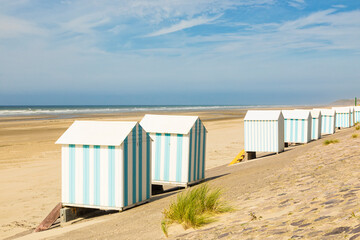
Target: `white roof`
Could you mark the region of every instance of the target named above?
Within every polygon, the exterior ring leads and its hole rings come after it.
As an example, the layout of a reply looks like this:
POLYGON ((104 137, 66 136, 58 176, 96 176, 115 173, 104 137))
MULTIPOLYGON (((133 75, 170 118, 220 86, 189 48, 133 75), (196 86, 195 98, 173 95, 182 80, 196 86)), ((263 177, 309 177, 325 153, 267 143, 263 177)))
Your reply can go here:
POLYGON ((136 126, 137 122, 109 121, 75 121, 56 142, 56 144, 69 144, 92 145, 96 145, 117 146, 121 145, 124 140, 131 131, 136 126))
POLYGON ((160 133, 181 134, 188 134, 191 129, 199 117, 197 116, 187 116, 165 115, 160 115, 146 114, 142 120, 141 120, 140 124, 146 132, 151 133, 160 133))
POLYGON ((351 111, 352 110, 348 107, 333 107, 332 110, 333 108, 336 112, 337 113, 350 113, 351 111))
POLYGON ((285 119, 308 119, 310 115, 310 111, 308 110, 283 110, 282 112, 285 119))
POLYGON ((279 119, 281 115, 281 111, 279 110, 248 110, 244 119, 245 120, 279 120, 279 119))
POLYGON ((352 110, 350 111, 354 111, 355 106, 346 106, 352 110))
POLYGON ((336 111, 332 109, 312 109, 315 110, 321 111, 322 116, 323 115, 330 116, 334 116, 336 113, 336 111))

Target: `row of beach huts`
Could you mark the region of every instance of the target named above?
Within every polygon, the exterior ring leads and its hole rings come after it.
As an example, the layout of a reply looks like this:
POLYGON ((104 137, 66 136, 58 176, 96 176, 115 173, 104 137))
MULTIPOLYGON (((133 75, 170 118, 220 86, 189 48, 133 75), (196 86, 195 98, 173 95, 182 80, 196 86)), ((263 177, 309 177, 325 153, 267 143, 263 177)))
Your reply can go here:
MULTIPOLYGON (((198 116, 183 116, 146 114, 140 122, 108 121, 75 121, 55 143, 61 144, 62 166, 61 197, 63 206, 115 210, 123 210, 148 201, 151 197, 152 191, 152 185, 161 185, 168 184, 178 186, 186 186, 196 183, 205 179, 206 128, 198 116)), ((270 110, 258 111, 252 110, 247 112, 244 121, 244 129, 245 151, 255 156, 257 152, 274 152, 278 153, 284 151, 285 143, 304 143, 321 138, 321 134, 333 134, 336 128, 344 128, 353 126, 355 122, 360 122, 360 107, 343 107, 341 108, 305 110, 286 110, 280 111, 270 110)))
POLYGON ((245 149, 249 159, 256 157, 256 152, 273 152, 278 153, 283 152, 285 147, 292 143, 299 144, 307 143, 313 140, 320 139, 323 134, 335 134, 336 128, 347 128, 355 125, 355 123, 360 122, 360 106, 351 106, 349 107, 334 107, 330 109, 320 109, 304 110, 300 109, 288 110, 261 110, 263 111, 252 110, 248 111, 244 119, 245 139, 244 137, 245 149))

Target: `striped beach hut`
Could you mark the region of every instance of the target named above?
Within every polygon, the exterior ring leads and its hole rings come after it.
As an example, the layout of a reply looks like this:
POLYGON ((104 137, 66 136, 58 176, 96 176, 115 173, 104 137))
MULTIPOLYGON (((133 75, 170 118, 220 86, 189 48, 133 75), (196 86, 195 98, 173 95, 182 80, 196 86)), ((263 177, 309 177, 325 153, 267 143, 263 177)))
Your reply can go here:
POLYGON ((310 111, 308 110, 284 110, 282 111, 284 118, 284 130, 285 140, 284 138, 285 143, 307 143, 311 141, 311 125, 312 121, 310 111))
POLYGON ((57 141, 56 144, 62 144, 62 191, 61 196, 63 206, 118 210, 120 211, 147 201, 151 195, 151 140, 149 136, 141 127, 137 122, 101 121, 75 121, 57 141))
POLYGON ((335 132, 335 131, 336 111, 332 109, 312 109, 316 111, 316 110, 321 112, 321 133, 324 134, 334 134, 335 132))
POLYGON ((153 140, 152 145, 152 183, 161 185, 166 184, 181 186, 186 186, 205 179, 205 163, 206 141, 207 130, 200 119, 196 116, 153 115, 151 114, 146 114, 140 124, 153 140))
POLYGON ((351 127, 351 111, 349 107, 333 107, 332 109, 336 111, 336 120, 335 127, 340 128, 346 128, 351 127))
POLYGON ((245 152, 274 152, 278 153, 284 151, 284 119, 281 111, 269 110, 258 111, 256 110, 249 110, 246 115, 244 119, 244 134, 245 152))
POLYGON ((317 110, 312 110, 310 111, 312 119, 311 128, 312 128, 311 133, 311 139, 313 140, 317 140, 321 138, 321 132, 322 120, 322 116, 321 111, 317 110))
POLYGON ((354 109, 354 123, 359 123, 360 121, 360 106, 355 106, 354 109))

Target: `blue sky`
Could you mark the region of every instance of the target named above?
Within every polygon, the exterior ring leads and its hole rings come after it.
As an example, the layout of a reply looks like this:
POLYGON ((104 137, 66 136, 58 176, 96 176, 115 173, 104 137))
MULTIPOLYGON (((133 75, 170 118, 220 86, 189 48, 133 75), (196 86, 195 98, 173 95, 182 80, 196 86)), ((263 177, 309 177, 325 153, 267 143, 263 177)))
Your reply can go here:
POLYGON ((325 103, 341 98, 360 97, 360 1, 308 0, 277 1, 273 0, 177 0, 172 1, 162 0, 103 1, 87 0, 69 1, 11 0, 0 0, 0 105, 15 104, 277 104, 300 104, 325 103))

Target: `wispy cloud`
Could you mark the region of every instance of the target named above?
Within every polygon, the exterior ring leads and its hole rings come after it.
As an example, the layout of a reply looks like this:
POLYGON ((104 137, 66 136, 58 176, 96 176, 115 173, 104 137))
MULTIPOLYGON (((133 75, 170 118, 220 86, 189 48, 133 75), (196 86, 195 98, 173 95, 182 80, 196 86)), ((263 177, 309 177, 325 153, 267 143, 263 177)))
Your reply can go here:
POLYGON ((304 8, 306 3, 305 4, 305 0, 292 0, 288 1, 289 6, 294 7, 299 9, 303 9, 304 8))
POLYGON ((221 14, 214 17, 209 18, 203 16, 195 18, 188 20, 182 20, 178 23, 166 28, 161 29, 152 33, 148 34, 147 37, 151 37, 158 36, 175 32, 179 31, 196 26, 200 25, 207 24, 219 18, 223 14, 221 14))
POLYGON ((44 35, 45 31, 34 24, 34 23, 17 18, 4 15, 0 15, 0 38, 9 38, 20 37, 24 35, 44 35))

